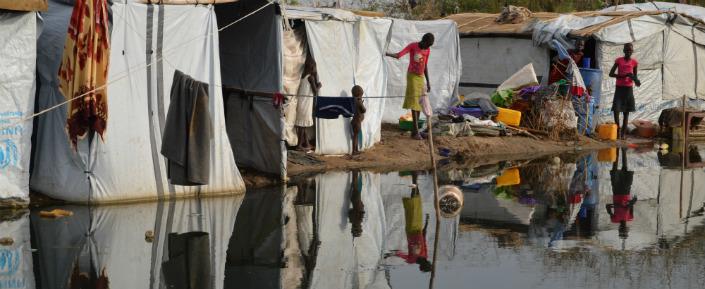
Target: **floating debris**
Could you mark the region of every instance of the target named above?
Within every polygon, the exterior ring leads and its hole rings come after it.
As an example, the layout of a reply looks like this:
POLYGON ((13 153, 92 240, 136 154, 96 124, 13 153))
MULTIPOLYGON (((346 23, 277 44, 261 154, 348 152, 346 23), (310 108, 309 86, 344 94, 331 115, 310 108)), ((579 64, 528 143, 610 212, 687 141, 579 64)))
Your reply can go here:
POLYGON ((4 238, 0 238, 0 246, 12 246, 14 244, 14 240, 10 237, 2 237, 4 238))
POLYGON ((68 217, 73 216, 73 212, 65 210, 59 209, 55 209, 51 211, 41 211, 39 215, 40 215, 41 218, 55 218, 68 217))

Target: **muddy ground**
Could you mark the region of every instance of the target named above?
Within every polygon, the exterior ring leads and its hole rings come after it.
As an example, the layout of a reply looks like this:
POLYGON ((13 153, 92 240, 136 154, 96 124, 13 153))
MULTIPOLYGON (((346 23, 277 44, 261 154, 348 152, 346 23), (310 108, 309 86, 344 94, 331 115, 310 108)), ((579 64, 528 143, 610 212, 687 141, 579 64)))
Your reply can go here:
MULTIPOLYGON (((431 167, 428 142, 409 139, 409 134, 401 131, 392 125, 383 125, 382 134, 382 141, 373 148, 355 157, 343 156, 325 156, 307 155, 297 152, 289 152, 288 175, 291 178, 333 170, 364 169, 383 172, 390 171, 427 169, 431 167)), ((517 136, 495 137, 455 137, 442 136, 434 137, 435 155, 437 160, 447 159, 437 153, 439 148, 445 148, 451 150, 451 156, 447 158, 457 163, 463 163, 469 166, 486 164, 504 160, 518 160, 535 158, 551 154, 594 150, 616 146, 624 145, 628 142, 599 141, 585 136, 576 141, 553 141, 544 139, 538 140, 529 137, 517 136)), ((630 140, 629 144, 640 140, 630 140)))

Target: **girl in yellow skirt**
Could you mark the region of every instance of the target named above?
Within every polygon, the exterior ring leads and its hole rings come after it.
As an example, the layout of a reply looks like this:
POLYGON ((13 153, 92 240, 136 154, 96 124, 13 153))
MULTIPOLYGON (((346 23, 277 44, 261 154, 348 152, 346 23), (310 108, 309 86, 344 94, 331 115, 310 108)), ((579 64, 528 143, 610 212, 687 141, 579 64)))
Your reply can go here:
POLYGON ((428 93, 431 90, 427 67, 428 59, 430 55, 430 48, 434 43, 435 39, 433 34, 427 33, 422 36, 422 41, 409 44, 401 51, 397 53, 387 53, 388 56, 398 59, 404 55, 409 54, 410 58, 407 74, 407 84, 403 108, 412 110, 413 125, 412 138, 419 140, 423 139, 419 133, 418 128, 418 123, 420 112, 422 108, 419 102, 420 98, 424 92, 424 82, 428 93))

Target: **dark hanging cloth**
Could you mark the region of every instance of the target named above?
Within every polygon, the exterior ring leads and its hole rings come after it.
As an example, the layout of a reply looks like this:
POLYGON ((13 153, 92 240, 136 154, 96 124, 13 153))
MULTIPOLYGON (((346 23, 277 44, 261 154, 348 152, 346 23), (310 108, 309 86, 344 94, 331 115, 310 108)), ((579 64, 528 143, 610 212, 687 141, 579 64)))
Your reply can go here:
POLYGON ((187 186, 208 184, 210 171, 210 140, 212 136, 212 128, 208 105, 209 100, 207 84, 197 81, 176 69, 171 90, 170 103, 162 140, 161 154, 168 159, 168 174, 171 184, 187 186))
POLYGON ((354 116, 356 112, 354 98, 352 97, 316 97, 316 102, 315 115, 317 118, 330 119, 336 119, 341 115, 346 118, 350 118, 354 116))
POLYGON ((209 234, 204 232, 189 232, 184 234, 172 233, 168 235, 168 261, 164 262, 162 268, 164 278, 167 288, 176 289, 189 289, 212 288, 209 234))
POLYGON ((496 116, 498 113, 498 108, 493 104, 489 98, 473 98, 471 99, 465 100, 461 106, 465 108, 479 107, 483 111, 484 115, 489 116, 496 116))

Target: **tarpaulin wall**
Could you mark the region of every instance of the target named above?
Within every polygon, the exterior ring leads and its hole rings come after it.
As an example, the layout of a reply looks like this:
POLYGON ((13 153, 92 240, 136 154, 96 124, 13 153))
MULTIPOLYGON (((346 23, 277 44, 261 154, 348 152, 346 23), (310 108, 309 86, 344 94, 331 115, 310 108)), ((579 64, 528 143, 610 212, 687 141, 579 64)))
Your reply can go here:
POLYGON ((29 203, 29 170, 31 143, 31 137, 33 129, 31 120, 21 121, 33 113, 34 108, 37 25, 37 15, 33 12, 10 12, 0 11, 0 205, 4 199, 9 199, 15 203, 29 203))
MULTIPOLYGON (((166 198, 191 195, 242 192, 245 188, 235 162, 226 132, 220 81, 217 25, 212 6, 165 6, 134 4, 113 4, 112 11, 111 55, 107 88, 109 119, 104 141, 96 136, 89 145, 89 138, 79 141, 76 151, 71 147, 65 131, 66 117, 66 105, 43 115, 38 122, 37 144, 35 169, 31 182, 32 188, 51 197, 63 200, 81 202, 106 202, 128 200, 166 198), (164 124, 170 98, 173 74, 176 69, 208 85, 208 107, 213 129, 210 145, 210 182, 207 186, 187 187, 171 185, 167 177, 166 160, 160 153, 164 124)), ((57 73, 60 62, 66 30, 72 7, 52 1, 51 6, 45 18, 47 29, 39 40, 39 71, 40 77, 39 108, 44 109, 65 100, 58 88, 57 73)))
MULTIPOLYGON (((351 89, 355 85, 360 85, 365 92, 364 96, 378 97, 387 95, 387 83, 388 77, 387 70, 384 64, 384 48, 393 21, 385 19, 371 19, 363 18, 354 22, 332 21, 306 21, 306 29, 311 52, 317 64, 319 79, 322 84, 319 95, 324 96, 337 96, 352 97, 351 89)), ((316 153, 323 154, 346 154, 352 151, 350 119, 340 118, 334 120, 322 119, 316 119, 316 153)), ((362 136, 361 149, 370 148, 381 139, 381 123, 385 110, 385 98, 369 98, 364 101, 367 110, 362 126, 362 136)))
MULTIPOLYGON (((220 39, 220 63, 223 85, 232 88, 269 93, 280 92, 282 87, 281 18, 276 12, 275 6, 271 5, 245 18, 244 17, 268 2, 259 0, 248 0, 230 4, 216 5, 216 14, 221 28, 241 19, 242 20, 218 32, 220 39)), ((249 102, 250 96, 243 98, 226 92, 226 115, 228 131, 235 156, 237 165, 256 169, 260 171, 285 176, 287 156, 284 140, 284 119, 281 110, 273 108, 271 99, 266 101, 263 97, 251 97, 259 101, 249 102)))
POLYGON ((694 26, 691 21, 681 16, 663 14, 639 17, 606 27, 593 36, 599 40, 597 54, 599 65, 603 72, 601 103, 598 112, 599 117, 604 121, 610 121, 612 117, 611 107, 614 95, 615 80, 609 77, 609 71, 617 57, 623 56, 622 48, 624 43, 634 43, 634 56, 639 62, 638 76, 642 83, 641 87, 635 87, 636 112, 629 115, 632 118, 656 121, 662 110, 680 105, 680 101, 684 95, 691 100, 689 104, 698 107, 705 107, 705 102, 699 99, 705 99, 705 85, 700 83, 705 75, 705 61, 698 60, 705 55, 705 34, 701 28, 694 26))
POLYGON ((216 198, 177 200, 168 202, 151 202, 128 206, 124 205, 92 207, 76 206, 62 208, 75 212, 72 217, 60 220, 40 218, 37 211, 32 214, 34 248, 38 249, 37 258, 41 264, 38 268, 38 281, 42 288, 63 289, 67 288, 75 265, 82 272, 95 272, 99 276, 103 271, 111 288, 132 288, 136 289, 167 288, 169 284, 180 283, 171 275, 165 275, 163 270, 174 258, 169 258, 169 234, 173 233, 204 232, 208 234, 208 249, 196 251, 199 256, 210 256, 207 260, 210 271, 211 286, 202 288, 222 289, 224 285, 226 254, 238 211, 243 201, 244 194, 229 198, 216 198), (147 240, 146 232, 153 232, 152 240, 147 240))
MULTIPOLYGON (((428 68, 431 85, 431 91, 429 95, 434 111, 446 111, 458 94, 458 87, 462 72, 461 51, 456 22, 449 20, 421 21, 411 21, 395 19, 392 26, 392 36, 386 52, 398 52, 408 44, 420 41, 424 33, 433 33, 435 37, 435 43, 431 48, 431 52, 428 62, 428 68)), ((403 58, 398 60, 389 57, 385 58, 389 72, 387 93, 391 96, 404 96, 406 88, 406 75, 409 61, 407 55, 403 58)), ((397 123, 399 117, 408 112, 402 108, 403 98, 388 98, 386 105, 383 121, 389 123, 397 123)))
POLYGON ((460 84, 459 93, 466 95, 476 92, 491 94, 502 83, 527 64, 532 63, 536 73, 541 79, 541 83, 547 83, 550 63, 548 50, 542 47, 534 46, 532 39, 527 39, 503 37, 460 38, 460 46, 462 58, 462 74, 460 84), (495 87, 480 87, 480 84, 495 87))

